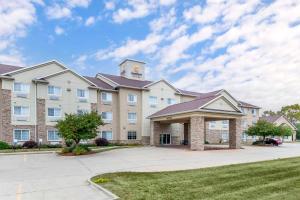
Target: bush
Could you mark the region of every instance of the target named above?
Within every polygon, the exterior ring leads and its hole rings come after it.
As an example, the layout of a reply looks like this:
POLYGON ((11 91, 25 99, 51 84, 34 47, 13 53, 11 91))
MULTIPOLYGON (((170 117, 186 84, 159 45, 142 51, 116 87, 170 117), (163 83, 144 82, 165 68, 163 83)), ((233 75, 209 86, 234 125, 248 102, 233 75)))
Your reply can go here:
POLYGON ((86 152, 90 152, 89 151, 88 147, 82 146, 83 145, 78 145, 73 149, 72 153, 76 155, 82 155, 88 153, 86 152))
POLYGON ((74 141, 70 139, 66 139, 68 140, 65 140, 65 143, 67 147, 71 147, 74 143, 74 141))
POLYGON ((3 141, 0 141, 0 150, 4 149, 8 149, 12 147, 7 143, 3 141))
POLYGON ((255 141, 251 144, 254 145, 263 145, 264 143, 264 141, 258 140, 259 141, 255 141))
POLYGON ((22 147, 25 148, 34 148, 38 147, 38 144, 34 141, 27 141, 23 143, 22 147))
POLYGON ((43 144, 39 146, 42 148, 60 148, 63 146, 60 144, 43 144))
POLYGON ((95 144, 98 146, 108 146, 109 144, 108 140, 104 138, 99 138, 95 139, 95 144))

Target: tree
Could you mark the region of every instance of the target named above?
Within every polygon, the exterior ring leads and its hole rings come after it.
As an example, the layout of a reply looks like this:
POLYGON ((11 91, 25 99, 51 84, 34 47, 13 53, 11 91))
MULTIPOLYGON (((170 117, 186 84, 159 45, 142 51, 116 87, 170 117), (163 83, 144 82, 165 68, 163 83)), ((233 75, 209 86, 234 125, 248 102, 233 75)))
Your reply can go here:
POLYGON ((269 110, 267 110, 263 112, 263 116, 272 116, 276 115, 280 113, 280 111, 274 112, 276 111, 269 110))
POLYGON ((282 107, 280 112, 288 118, 291 122, 295 124, 298 121, 300 121, 300 105, 298 104, 292 104, 294 105, 290 105, 282 107))
POLYGON ((260 120, 254 125, 250 126, 246 132, 248 135, 253 136, 262 136, 263 138, 264 141, 266 136, 274 135, 274 133, 275 125, 271 123, 264 120, 260 120))
POLYGON ((276 132, 274 135, 285 137, 283 136, 291 136, 292 134, 292 129, 289 127, 285 125, 281 125, 276 127, 275 128, 274 132, 276 132))
POLYGON ((97 127, 103 124, 101 117, 96 113, 98 112, 93 112, 89 113, 85 113, 80 115, 72 114, 66 114, 65 119, 61 120, 59 120, 56 126, 59 132, 60 136, 66 140, 73 140, 76 144, 77 146, 81 140, 92 139, 96 137, 97 135, 97 127))
POLYGON ((297 129, 296 132, 296 138, 299 139, 300 139, 300 124, 296 124, 297 129))

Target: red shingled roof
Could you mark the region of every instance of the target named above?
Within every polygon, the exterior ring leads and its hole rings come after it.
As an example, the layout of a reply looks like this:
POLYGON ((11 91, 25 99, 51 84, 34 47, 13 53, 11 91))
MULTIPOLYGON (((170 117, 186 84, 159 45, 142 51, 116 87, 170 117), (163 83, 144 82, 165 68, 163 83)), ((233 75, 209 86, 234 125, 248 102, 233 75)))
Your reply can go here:
POLYGON ((96 78, 97 77, 92 77, 84 76, 84 77, 93 83, 98 87, 103 89, 114 90, 114 88, 110 85, 100 79, 96 78))
POLYGON ((207 95, 203 95, 203 97, 200 97, 194 100, 186 102, 175 104, 167 107, 149 116, 149 118, 168 115, 182 112, 186 112, 195 110, 204 105, 210 101, 216 98, 218 95, 217 96, 213 93, 207 93, 207 95))
POLYGON ((106 78, 107 78, 116 83, 120 86, 130 87, 141 88, 141 89, 145 86, 151 83, 152 83, 152 81, 144 80, 145 81, 130 79, 121 76, 111 75, 107 74, 99 73, 101 75, 106 78))
POLYGON ((4 64, 0 64, 0 74, 4 74, 10 72, 23 68, 23 67, 8 65, 4 64))

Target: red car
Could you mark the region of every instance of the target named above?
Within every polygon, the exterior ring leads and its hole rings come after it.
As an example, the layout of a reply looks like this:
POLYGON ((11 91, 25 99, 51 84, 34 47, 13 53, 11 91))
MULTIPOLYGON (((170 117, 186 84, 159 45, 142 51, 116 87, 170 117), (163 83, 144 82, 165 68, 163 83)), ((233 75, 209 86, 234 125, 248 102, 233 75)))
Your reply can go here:
POLYGON ((280 139, 276 138, 266 138, 265 143, 267 144, 271 144, 275 146, 278 146, 282 144, 282 141, 280 139))

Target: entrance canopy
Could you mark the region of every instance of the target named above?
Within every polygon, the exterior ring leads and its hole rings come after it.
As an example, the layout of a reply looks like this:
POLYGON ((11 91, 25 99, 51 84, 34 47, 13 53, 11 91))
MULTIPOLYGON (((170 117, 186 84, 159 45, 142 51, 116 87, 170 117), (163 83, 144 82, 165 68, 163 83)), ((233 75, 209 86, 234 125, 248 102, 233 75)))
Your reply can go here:
POLYGON ((205 136, 205 121, 229 120, 229 148, 240 148, 241 128, 241 118, 243 115, 239 107, 238 108, 239 103, 227 92, 225 90, 221 90, 203 95, 194 100, 169 106, 147 117, 151 119, 151 134, 150 139, 151 145, 158 145, 162 134, 164 134, 166 129, 170 130, 170 128, 166 128, 166 124, 179 123, 184 124, 184 137, 191 150, 204 150, 205 136))

